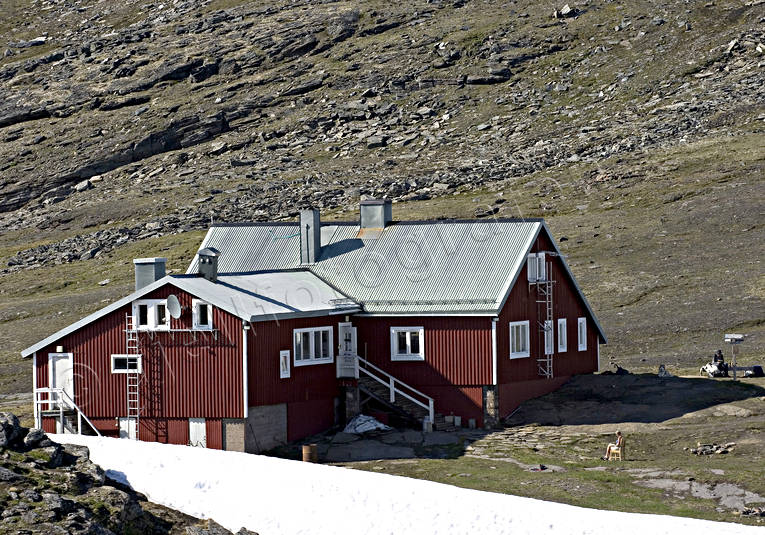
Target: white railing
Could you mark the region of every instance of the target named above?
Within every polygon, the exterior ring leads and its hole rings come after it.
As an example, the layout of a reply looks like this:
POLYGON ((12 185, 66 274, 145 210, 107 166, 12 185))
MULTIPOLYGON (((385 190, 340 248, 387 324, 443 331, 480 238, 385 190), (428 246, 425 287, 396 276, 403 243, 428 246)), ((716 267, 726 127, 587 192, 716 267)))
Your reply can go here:
POLYGON ((434 423, 434 402, 432 398, 415 389, 362 358, 358 356, 359 368, 359 372, 361 372, 388 388, 389 392, 389 399, 390 403, 395 403, 396 394, 398 394, 427 410, 430 423, 434 423), (403 391, 399 386, 404 388, 416 396, 420 397, 422 401, 403 391))
POLYGON ((37 416, 36 427, 42 429, 42 411, 52 412, 58 411, 61 424, 61 431, 64 432, 64 412, 74 410, 77 414, 77 430, 78 434, 82 434, 82 421, 84 420, 95 432, 98 436, 102 435, 67 393, 62 388, 36 388, 34 394, 35 412, 37 416), (43 409, 42 405, 46 405, 47 409, 43 409))

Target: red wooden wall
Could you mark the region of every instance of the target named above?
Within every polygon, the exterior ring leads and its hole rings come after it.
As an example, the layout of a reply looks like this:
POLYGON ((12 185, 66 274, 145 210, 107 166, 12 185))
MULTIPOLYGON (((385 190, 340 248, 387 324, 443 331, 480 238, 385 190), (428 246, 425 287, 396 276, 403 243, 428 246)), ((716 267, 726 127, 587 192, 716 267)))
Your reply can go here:
POLYGON ((343 315, 328 316, 252 323, 248 336, 248 406, 287 404, 288 440, 295 440, 327 429, 335 423, 335 399, 339 394, 335 362, 294 367, 293 329, 316 327, 333 327, 333 350, 337 352, 338 340, 338 322, 345 320, 343 315), (281 350, 290 350, 290 378, 280 379, 279 356, 281 350))
MULTIPOLYGON (((565 271, 560 258, 547 255, 546 260, 553 263, 551 277, 555 282, 553 296, 553 326, 554 330, 553 345, 553 380, 540 378, 536 359, 545 349, 538 333, 538 320, 544 320, 537 317, 537 290, 535 285, 529 285, 525 265, 512 290, 508 299, 499 316, 497 335, 498 382, 500 386, 500 414, 505 417, 523 401, 556 390, 570 375, 596 372, 599 336, 595 325, 587 313, 583 302, 565 271), (529 358, 509 359, 509 322, 530 320, 530 354, 529 358), (579 317, 587 317, 587 351, 578 351, 577 321, 579 317), (557 319, 567 319, 567 352, 558 353, 558 332, 557 319)), ((554 250, 547 236, 542 233, 531 251, 550 251, 554 250)))
MULTIPOLYGON (((139 434, 142 439, 185 444, 188 440, 188 417, 203 417, 208 419, 208 442, 221 443, 221 418, 243 418, 242 369, 242 320, 214 307, 213 327, 218 330, 217 337, 207 332, 183 333, 142 332, 140 336, 143 365, 140 387, 141 413, 139 434)), ((55 346, 61 345, 66 353, 73 353, 75 402, 103 433, 112 434, 117 433, 116 418, 126 416, 126 374, 111 374, 111 354, 125 354, 125 314, 133 312, 127 305, 72 333, 37 352, 37 387, 48 386, 48 353, 55 352, 55 346)), ((191 328, 191 295, 167 284, 142 298, 149 299, 162 299, 173 292, 187 311, 178 319, 171 319, 171 329, 191 328)))

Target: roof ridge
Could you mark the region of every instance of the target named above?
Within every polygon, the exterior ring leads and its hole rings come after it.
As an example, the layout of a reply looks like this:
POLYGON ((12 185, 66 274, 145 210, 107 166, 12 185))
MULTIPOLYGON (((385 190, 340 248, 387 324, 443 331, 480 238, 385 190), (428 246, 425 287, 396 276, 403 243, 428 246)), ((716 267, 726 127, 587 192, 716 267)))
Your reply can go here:
MULTIPOLYGON (((544 218, 529 217, 525 218, 491 218, 457 219, 443 218, 427 220, 394 220, 388 224, 392 226, 399 225, 419 225, 442 224, 496 223, 535 223, 544 222, 544 218)), ((209 228, 222 227, 252 227, 275 226, 299 226, 299 221, 274 221, 272 222, 225 222, 215 223, 209 228)), ((360 221, 321 221, 322 226, 358 226, 360 221)))

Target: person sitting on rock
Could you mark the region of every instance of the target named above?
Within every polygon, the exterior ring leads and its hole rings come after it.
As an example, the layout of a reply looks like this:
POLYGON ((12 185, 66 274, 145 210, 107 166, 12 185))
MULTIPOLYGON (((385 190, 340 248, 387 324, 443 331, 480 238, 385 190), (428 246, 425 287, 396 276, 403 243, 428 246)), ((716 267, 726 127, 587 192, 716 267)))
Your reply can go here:
POLYGON ((622 448, 624 439, 621 431, 617 430, 616 433, 616 443, 609 443, 607 447, 606 454, 602 458, 602 460, 609 460, 611 453, 614 448, 622 448))

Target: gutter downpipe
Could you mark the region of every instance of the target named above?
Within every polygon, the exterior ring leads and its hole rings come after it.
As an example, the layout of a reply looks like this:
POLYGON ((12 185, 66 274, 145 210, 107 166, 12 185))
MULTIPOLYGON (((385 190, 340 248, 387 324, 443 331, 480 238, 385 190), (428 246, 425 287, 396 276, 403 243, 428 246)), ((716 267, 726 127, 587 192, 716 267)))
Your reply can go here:
POLYGON ((243 376, 242 380, 243 394, 243 418, 247 419, 248 417, 248 362, 247 364, 248 356, 248 339, 247 332, 250 328, 250 326, 247 322, 243 322, 242 328, 243 336, 242 363, 243 376))
POLYGON ((497 328, 498 318, 492 318, 492 379, 492 384, 496 386, 498 383, 498 370, 497 347, 497 328))
POLYGON ((37 352, 33 352, 33 414, 35 425, 38 429, 42 429, 42 422, 38 420, 38 415, 37 392, 37 365, 36 367, 37 359, 37 352))

